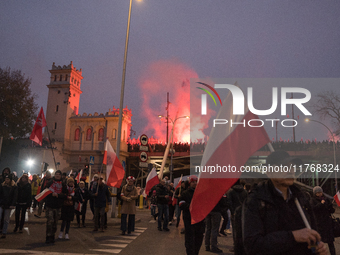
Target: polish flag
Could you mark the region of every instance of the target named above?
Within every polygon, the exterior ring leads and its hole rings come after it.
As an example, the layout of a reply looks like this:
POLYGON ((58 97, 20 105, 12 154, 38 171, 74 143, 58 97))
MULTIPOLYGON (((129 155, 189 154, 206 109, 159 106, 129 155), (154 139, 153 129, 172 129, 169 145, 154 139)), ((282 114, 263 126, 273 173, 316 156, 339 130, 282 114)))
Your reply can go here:
POLYGON ((29 139, 33 141, 41 146, 42 146, 42 128, 46 126, 47 125, 46 122, 42 106, 41 109, 37 118, 31 134, 29 139))
MULTIPOLYGON (((175 192, 177 189, 178 188, 182 185, 181 184, 183 175, 181 175, 181 177, 178 183, 175 188, 175 192)), ((175 193, 174 191, 172 204, 174 207, 177 203, 177 199, 174 197, 175 193)))
MULTIPOLYGON (((228 120, 228 124, 224 125, 216 125, 212 130, 210 134, 209 139, 202 158, 201 166, 216 166, 217 164, 222 167, 229 165, 238 169, 245 164, 249 157, 266 144, 270 142, 268 135, 263 127, 250 127, 248 123, 249 120, 260 119, 245 107, 245 115, 233 115, 233 109, 232 104, 233 100, 230 91, 215 119, 219 119, 228 120), (231 120, 233 124, 231 126, 231 120)), ((190 207, 191 215, 191 223, 194 224, 203 220, 217 204, 221 198, 240 177, 241 173, 237 172, 217 173, 210 174, 210 172, 200 172, 198 183, 194 193, 190 207)), ((250 125, 255 126, 260 126, 261 122, 251 121, 250 125)))
POLYGON ((41 201, 50 194, 54 193, 49 189, 47 188, 42 191, 42 192, 35 196, 35 199, 39 202, 41 201))
POLYGON ((158 176, 155 168, 153 168, 150 172, 148 176, 146 181, 146 185, 143 194, 143 196, 146 197, 149 193, 152 188, 153 187, 158 184, 159 184, 159 178, 158 176))
POLYGON ((338 191, 334 197, 335 200, 338 206, 340 207, 340 192, 338 191))
POLYGON ((106 179, 107 183, 106 183, 108 186, 120 188, 122 182, 125 175, 125 172, 123 167, 116 155, 109 141, 107 140, 106 142, 106 146, 104 154, 103 162, 106 166, 106 179))
POLYGON ((82 203, 79 202, 75 204, 75 210, 79 212, 81 212, 82 203))
POLYGON ((81 178, 83 174, 83 168, 78 174, 76 178, 74 179, 78 182, 76 183, 79 183, 81 178))

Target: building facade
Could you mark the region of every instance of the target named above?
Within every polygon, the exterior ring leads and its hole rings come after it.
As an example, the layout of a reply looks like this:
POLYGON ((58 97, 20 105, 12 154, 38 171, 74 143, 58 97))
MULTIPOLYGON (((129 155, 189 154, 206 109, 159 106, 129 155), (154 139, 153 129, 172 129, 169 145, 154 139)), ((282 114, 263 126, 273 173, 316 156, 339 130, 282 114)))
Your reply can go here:
MULTIPOLYGON (((112 146, 116 150, 118 127, 119 109, 110 109, 105 114, 101 113, 78 113, 81 92, 82 70, 75 69, 72 62, 67 66, 56 66, 54 62, 50 71, 50 82, 47 86, 49 90, 46 114, 47 129, 45 127, 45 136, 50 138, 56 149, 57 156, 62 156, 59 169, 66 172, 72 169, 77 170, 90 163, 90 156, 94 156, 94 164, 92 167, 92 173, 105 172, 105 166, 102 166, 105 144, 108 139, 112 146)), ((132 112, 126 107, 123 111, 121 139, 120 158, 121 162, 126 161, 128 155, 127 141, 130 135, 132 112)))

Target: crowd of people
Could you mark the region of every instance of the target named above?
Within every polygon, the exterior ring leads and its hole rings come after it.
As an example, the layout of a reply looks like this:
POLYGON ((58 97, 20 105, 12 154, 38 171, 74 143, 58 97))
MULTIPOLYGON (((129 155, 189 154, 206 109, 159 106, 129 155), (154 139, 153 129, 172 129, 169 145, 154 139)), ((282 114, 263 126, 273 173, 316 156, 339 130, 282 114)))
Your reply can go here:
MULTIPOLYGON (((226 236, 230 234, 233 241, 233 248, 229 250, 235 254, 327 254, 336 255, 331 214, 335 211, 332 201, 325 196, 322 188, 318 186, 314 187, 312 194, 302 191, 294 182, 294 178, 288 173, 272 176, 268 174, 269 179, 256 183, 251 184, 238 180, 227 193, 222 196, 217 204, 202 222, 192 224, 190 206, 198 181, 197 176, 191 176, 185 181, 181 181, 175 190, 173 183, 165 177, 146 194, 146 199, 151 210, 151 215, 157 222, 158 231, 170 231, 168 226, 175 223, 178 228, 182 218, 185 227, 180 231, 185 235, 184 245, 187 254, 199 254, 203 242, 206 250, 217 254, 223 252, 218 243, 218 236, 226 236)), ((26 173, 15 181, 14 176, 9 168, 5 168, 0 177, 0 202, 1 238, 6 238, 11 212, 15 208, 15 227, 12 231, 22 233, 25 222, 26 211, 31 207, 36 210, 35 216, 39 218, 45 211, 46 223, 46 244, 54 243, 58 227, 58 221, 61 221, 59 234, 56 238, 70 240, 70 226, 76 215, 77 228, 86 227, 86 214, 88 203, 93 215, 94 227, 93 231, 104 231, 107 227, 107 213, 112 197, 118 197, 121 204, 121 235, 131 234, 135 229, 135 220, 136 210, 142 190, 133 176, 128 176, 117 193, 114 195, 101 176, 95 175, 90 183, 86 183, 86 176, 82 176, 77 182, 73 174, 67 175, 58 170, 52 175, 47 171, 42 179, 37 176, 30 178, 26 173)), ((290 157, 286 151, 278 151, 270 154, 267 158, 267 164, 276 165, 286 165, 298 163, 299 159, 290 157)))

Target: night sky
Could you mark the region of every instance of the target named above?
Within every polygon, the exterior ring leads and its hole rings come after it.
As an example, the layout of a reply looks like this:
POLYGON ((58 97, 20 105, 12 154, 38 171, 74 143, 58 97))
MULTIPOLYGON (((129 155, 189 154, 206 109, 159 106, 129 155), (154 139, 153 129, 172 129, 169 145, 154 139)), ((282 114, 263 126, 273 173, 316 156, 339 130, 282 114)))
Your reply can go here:
MULTIPOLYGON (((338 78, 340 67, 340 2, 330 1, 231 1, 147 0, 139 1, 133 0, 124 105, 131 109, 133 114, 132 123, 137 136, 145 132, 150 136, 156 133, 154 129, 165 128, 164 123, 153 124, 157 118, 156 113, 165 115, 166 91, 170 91, 170 101, 180 104, 177 98, 183 86, 182 80, 195 78, 338 78)), ((53 61, 58 65, 68 65, 72 60, 75 67, 83 70, 82 92, 79 113, 104 113, 114 106, 119 107, 125 39, 129 4, 129 0, 73 1, 13 1, 1 0, 0 5, 0 68, 9 67, 20 70, 32 79, 32 91, 38 95, 37 104, 46 110, 49 78, 53 61)), ((324 140, 327 133, 318 123, 309 123, 308 132, 297 130, 297 138, 324 140)), ((312 98, 325 89, 340 92, 336 82, 322 85, 313 84, 307 87, 312 93, 312 98)), ((290 139, 292 134, 281 131, 280 136, 284 139, 290 139)), ((172 103, 172 108, 182 108, 172 103)), ((314 119, 320 120, 316 115, 314 119)))

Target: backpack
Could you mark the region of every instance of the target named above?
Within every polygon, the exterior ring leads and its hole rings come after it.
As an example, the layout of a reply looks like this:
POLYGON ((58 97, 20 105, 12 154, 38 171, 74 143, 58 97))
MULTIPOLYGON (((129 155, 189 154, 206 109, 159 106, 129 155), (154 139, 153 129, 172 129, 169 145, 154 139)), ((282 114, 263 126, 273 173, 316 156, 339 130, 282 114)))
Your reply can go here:
MULTIPOLYGON (((234 254, 237 255, 246 255, 243 242, 244 242, 243 236, 244 228, 244 217, 245 205, 246 199, 242 204, 235 209, 234 218, 234 222, 235 226, 233 226, 233 231, 235 231, 234 238, 234 254)), ((261 220, 264 220, 266 216, 266 212, 268 207, 266 202, 262 200, 260 204, 259 209, 261 220)))

